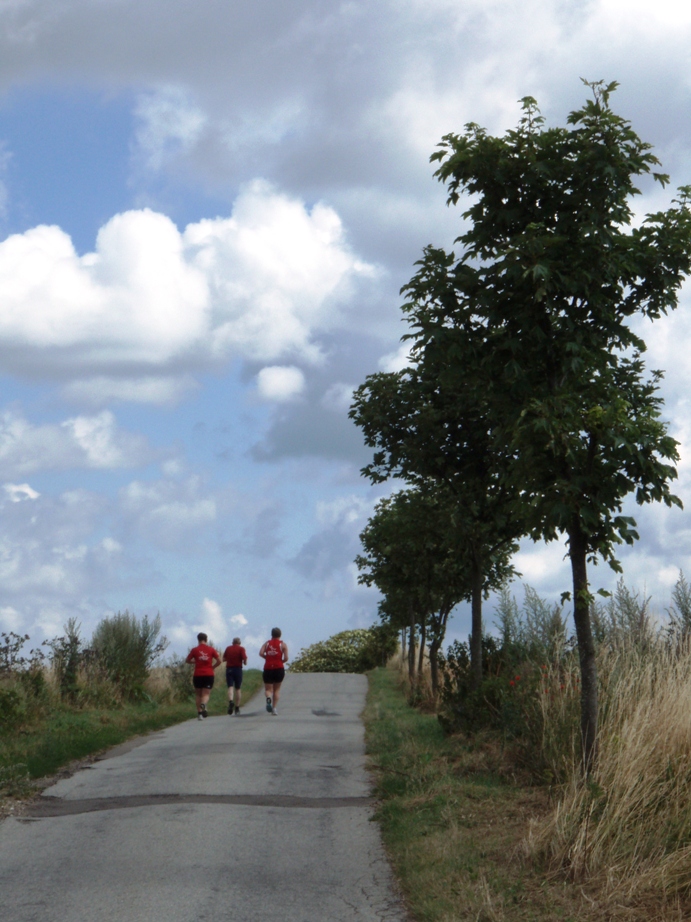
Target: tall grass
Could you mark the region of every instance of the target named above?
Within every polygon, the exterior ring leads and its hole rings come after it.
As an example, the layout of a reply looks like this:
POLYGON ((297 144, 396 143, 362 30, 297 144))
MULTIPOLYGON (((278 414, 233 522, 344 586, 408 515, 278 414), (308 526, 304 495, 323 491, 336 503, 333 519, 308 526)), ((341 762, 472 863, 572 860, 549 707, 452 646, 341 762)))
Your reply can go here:
MULTIPOLYGON (((691 643, 668 644, 660 634, 653 641, 648 633, 644 646, 633 641, 600 650, 599 660, 601 702, 598 757, 595 769, 587 780, 581 779, 578 749, 574 746, 568 781, 551 817, 533 831, 531 845, 533 853, 546 859, 552 867, 566 870, 575 879, 599 879, 608 894, 628 899, 650 893, 673 895, 691 891, 691 643)), ((562 707, 577 700, 577 689, 573 686, 561 690, 562 707)))

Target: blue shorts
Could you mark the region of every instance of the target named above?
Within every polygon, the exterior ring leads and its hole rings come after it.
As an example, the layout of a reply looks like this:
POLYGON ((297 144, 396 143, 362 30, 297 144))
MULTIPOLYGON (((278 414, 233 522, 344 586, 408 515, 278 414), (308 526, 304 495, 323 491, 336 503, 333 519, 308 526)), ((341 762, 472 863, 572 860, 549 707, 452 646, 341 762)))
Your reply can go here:
POLYGON ((242 667, 231 667, 226 669, 226 683, 229 688, 233 686, 240 690, 242 684, 243 672, 242 667))

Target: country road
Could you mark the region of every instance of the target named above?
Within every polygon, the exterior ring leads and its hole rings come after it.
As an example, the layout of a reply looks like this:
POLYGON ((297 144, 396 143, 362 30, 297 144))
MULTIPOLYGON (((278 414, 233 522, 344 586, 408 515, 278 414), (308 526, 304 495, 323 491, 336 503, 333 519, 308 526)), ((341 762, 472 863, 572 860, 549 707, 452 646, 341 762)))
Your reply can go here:
POLYGON ((261 693, 237 716, 191 720, 146 738, 142 745, 119 747, 102 760, 51 786, 25 816, 5 820, 0 827, 0 918, 15 922, 196 922, 227 919, 236 922, 405 922, 406 912, 396 894, 373 815, 364 761, 364 732, 359 716, 365 703, 366 680, 363 676, 315 674, 287 676, 278 718, 267 714, 261 693))

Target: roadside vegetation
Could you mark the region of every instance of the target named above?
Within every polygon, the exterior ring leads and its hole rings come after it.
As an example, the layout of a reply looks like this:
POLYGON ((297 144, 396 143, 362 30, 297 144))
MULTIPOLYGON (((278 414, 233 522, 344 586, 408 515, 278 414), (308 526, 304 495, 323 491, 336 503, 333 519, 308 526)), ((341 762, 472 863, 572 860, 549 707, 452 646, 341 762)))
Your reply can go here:
MULTIPOLYGON (((63 635, 28 651, 29 636, 0 632, 0 797, 29 796, 36 788, 36 779, 41 779, 76 761, 137 736, 195 717, 190 667, 179 657, 162 660, 168 642, 160 634, 160 619, 138 619, 127 611, 102 620, 87 644, 75 619, 67 622, 63 635)), ((209 704, 210 715, 226 714, 227 702, 225 685, 221 668, 209 704)), ((261 685, 261 671, 252 668, 244 673, 243 700, 247 700, 261 685)))
POLYGON ((619 583, 613 596, 590 611, 596 634, 601 718, 597 761, 587 778, 582 774, 578 651, 560 604, 547 604, 528 586, 520 603, 507 589, 500 593, 494 634, 483 638, 483 675, 480 689, 474 689, 468 644, 454 642, 440 662, 444 689, 436 701, 426 665, 413 690, 400 656, 386 669, 372 673, 367 716, 368 749, 375 767, 383 835, 417 920, 677 919, 691 916, 691 588, 681 573, 665 620, 652 616, 649 599, 619 583))
POLYGON ((357 629, 341 632, 324 641, 318 642, 300 651, 290 664, 289 671, 295 673, 327 672, 350 673, 363 673, 380 665, 384 665, 393 654, 397 646, 396 632, 386 625, 376 625, 367 629, 357 629))

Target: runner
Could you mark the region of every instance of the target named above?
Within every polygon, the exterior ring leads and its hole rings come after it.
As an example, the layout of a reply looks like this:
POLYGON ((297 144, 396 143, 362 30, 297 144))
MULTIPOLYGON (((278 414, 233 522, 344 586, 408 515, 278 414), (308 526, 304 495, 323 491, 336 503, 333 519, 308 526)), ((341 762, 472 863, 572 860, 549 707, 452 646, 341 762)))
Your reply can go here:
POLYGON ((198 720, 202 720, 208 716, 206 708, 214 682, 214 668, 222 663, 219 653, 212 647, 207 644, 207 634, 201 632, 197 635, 198 645, 191 650, 186 659, 186 663, 194 663, 193 686, 194 684, 198 720))
POLYGON ((223 660, 226 664, 226 680, 228 688, 228 714, 232 715, 235 709, 236 716, 240 714, 241 689, 243 674, 243 664, 247 666, 247 655, 244 647, 242 647, 240 638, 236 637, 223 653, 223 660))
POLYGON ((285 664, 288 660, 288 649, 286 644, 280 640, 282 631, 278 628, 273 628, 271 632, 271 639, 264 643, 258 653, 265 661, 263 676, 266 698, 266 710, 275 716, 279 716, 276 707, 279 700, 281 685, 285 675, 285 664))

